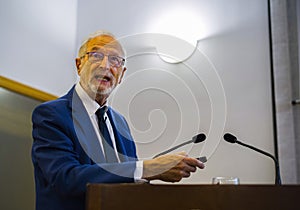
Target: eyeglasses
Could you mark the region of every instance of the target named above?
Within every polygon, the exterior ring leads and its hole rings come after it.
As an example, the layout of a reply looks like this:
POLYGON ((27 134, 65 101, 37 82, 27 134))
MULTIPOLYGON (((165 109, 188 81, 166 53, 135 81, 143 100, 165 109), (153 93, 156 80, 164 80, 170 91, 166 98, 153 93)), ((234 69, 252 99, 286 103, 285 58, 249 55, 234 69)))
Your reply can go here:
POLYGON ((106 55, 108 57, 108 61, 111 66, 115 67, 119 67, 123 65, 124 65, 125 59, 119 56, 115 55, 107 55, 101 52, 87 52, 88 58, 91 63, 93 63, 102 62, 102 61, 106 55))

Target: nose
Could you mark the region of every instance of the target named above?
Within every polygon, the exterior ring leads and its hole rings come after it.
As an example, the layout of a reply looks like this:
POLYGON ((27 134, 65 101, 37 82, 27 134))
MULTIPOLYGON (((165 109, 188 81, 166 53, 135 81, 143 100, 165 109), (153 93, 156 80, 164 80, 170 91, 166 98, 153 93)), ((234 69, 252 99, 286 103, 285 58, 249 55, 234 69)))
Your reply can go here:
POLYGON ((99 67, 104 69, 108 70, 110 66, 108 59, 108 56, 106 55, 104 55, 104 57, 102 61, 100 62, 99 67))

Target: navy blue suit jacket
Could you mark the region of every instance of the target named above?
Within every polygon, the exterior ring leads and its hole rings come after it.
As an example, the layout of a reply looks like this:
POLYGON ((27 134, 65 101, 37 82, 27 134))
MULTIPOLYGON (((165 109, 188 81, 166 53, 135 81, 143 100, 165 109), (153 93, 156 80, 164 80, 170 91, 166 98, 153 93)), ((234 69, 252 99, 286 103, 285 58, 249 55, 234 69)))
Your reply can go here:
POLYGON ((84 210, 85 206, 85 195, 87 183, 117 183, 134 182, 134 173, 136 165, 136 149, 126 121, 122 116, 109 107, 107 114, 112 124, 121 163, 106 163, 95 132, 88 115, 82 103, 73 87, 66 95, 56 100, 44 103, 38 106, 34 111, 32 115, 33 129, 33 134, 32 159, 34 167, 36 190, 36 210, 84 210))

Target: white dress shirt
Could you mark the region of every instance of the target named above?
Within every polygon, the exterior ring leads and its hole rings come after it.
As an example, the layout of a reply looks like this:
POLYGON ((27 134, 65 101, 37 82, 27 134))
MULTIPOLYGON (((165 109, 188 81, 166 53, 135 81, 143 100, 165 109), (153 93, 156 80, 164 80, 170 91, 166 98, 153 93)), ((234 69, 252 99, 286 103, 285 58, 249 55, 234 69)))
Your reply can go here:
MULTIPOLYGON (((103 155, 104 153, 103 144, 102 144, 100 132, 98 125, 98 121, 97 117, 95 113, 99 108, 101 108, 99 104, 87 94, 78 82, 75 86, 75 90, 82 102, 89 116, 93 126, 98 139, 102 149, 103 155)), ((104 117, 105 118, 106 118, 105 122, 109 131, 115 153, 118 160, 119 163, 120 161, 116 147, 116 143, 112 126, 108 117, 106 113, 105 112, 104 117)), ((143 161, 137 161, 136 164, 136 169, 134 173, 134 178, 136 181, 140 181, 142 176, 143 168, 143 161)))

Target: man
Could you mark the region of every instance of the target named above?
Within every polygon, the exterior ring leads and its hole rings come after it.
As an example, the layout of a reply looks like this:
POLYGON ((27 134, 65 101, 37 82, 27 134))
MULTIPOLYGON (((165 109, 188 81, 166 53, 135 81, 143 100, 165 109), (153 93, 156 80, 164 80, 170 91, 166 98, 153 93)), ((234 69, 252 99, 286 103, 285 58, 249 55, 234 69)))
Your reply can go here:
POLYGON ((184 177, 189 177, 191 172, 195 172, 197 168, 204 168, 204 164, 196 159, 189 157, 184 153, 164 155, 150 160, 138 161, 136 155, 136 148, 126 121, 123 116, 106 105, 107 99, 116 86, 121 82, 126 70, 123 48, 113 35, 106 32, 98 32, 87 39, 80 47, 76 64, 80 80, 66 95, 56 100, 39 105, 34 111, 32 117, 34 142, 32 148, 32 159, 35 172, 36 194, 36 210, 83 210, 85 205, 86 183, 122 183, 157 179, 169 182, 178 182, 184 177))

